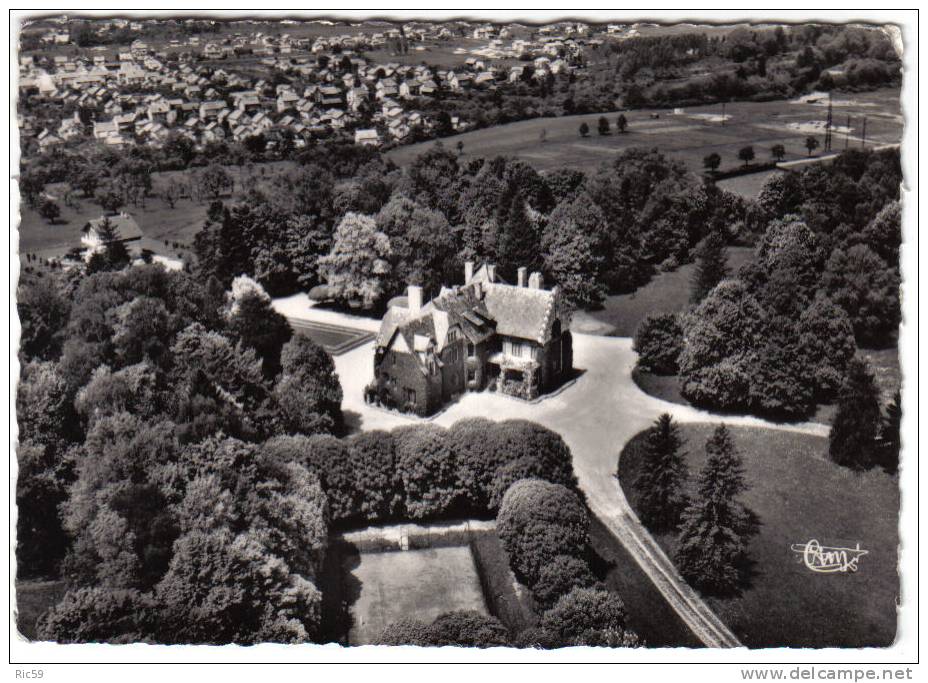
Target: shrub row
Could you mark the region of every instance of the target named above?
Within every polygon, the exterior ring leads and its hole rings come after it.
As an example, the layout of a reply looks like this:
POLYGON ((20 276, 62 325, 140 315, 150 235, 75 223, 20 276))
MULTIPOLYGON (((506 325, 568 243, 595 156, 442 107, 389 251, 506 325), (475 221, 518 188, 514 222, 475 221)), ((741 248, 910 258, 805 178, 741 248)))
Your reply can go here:
POLYGON ((529 477, 552 482, 572 489, 576 487, 570 451, 560 435, 538 424, 522 420, 495 422, 480 418, 461 420, 449 429, 430 424, 401 427, 389 432, 379 431, 364 432, 343 440, 327 435, 277 437, 263 445, 284 461, 297 460, 318 474, 328 497, 332 521, 342 526, 410 519, 422 520, 462 516, 486 517, 496 512, 506 491, 513 482, 529 477))

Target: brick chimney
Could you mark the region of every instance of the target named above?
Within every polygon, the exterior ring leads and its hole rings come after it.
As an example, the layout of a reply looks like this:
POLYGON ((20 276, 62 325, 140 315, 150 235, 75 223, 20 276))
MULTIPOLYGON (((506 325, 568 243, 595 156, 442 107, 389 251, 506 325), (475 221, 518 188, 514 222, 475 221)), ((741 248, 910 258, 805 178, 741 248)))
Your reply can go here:
POLYGON ((417 312, 421 310, 423 301, 422 300, 422 290, 421 286, 412 285, 408 285, 408 290, 407 297, 408 301, 407 308, 412 312, 417 312))
POLYGON ((518 287, 526 287, 527 267, 519 267, 517 271, 517 283, 518 287))
POLYGON ((541 273, 536 271, 532 273, 529 277, 528 284, 529 288, 536 289, 543 289, 544 284, 543 281, 543 277, 541 273))
POLYGON ((472 280, 474 272, 474 261, 466 261, 464 264, 464 283, 467 284, 472 280))

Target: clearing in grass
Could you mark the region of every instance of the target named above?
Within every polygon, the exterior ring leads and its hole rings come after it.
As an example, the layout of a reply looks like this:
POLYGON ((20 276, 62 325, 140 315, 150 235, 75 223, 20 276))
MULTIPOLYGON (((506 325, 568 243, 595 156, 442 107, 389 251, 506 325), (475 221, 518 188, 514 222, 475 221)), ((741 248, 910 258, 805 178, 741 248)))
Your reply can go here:
POLYGON ((429 623, 441 614, 451 611, 473 610, 488 613, 471 550, 467 546, 433 548, 418 550, 364 553, 347 557, 349 581, 357 585, 358 597, 351 607, 352 625, 349 634, 349 641, 353 646, 375 642, 387 625, 401 619, 413 619, 429 623))

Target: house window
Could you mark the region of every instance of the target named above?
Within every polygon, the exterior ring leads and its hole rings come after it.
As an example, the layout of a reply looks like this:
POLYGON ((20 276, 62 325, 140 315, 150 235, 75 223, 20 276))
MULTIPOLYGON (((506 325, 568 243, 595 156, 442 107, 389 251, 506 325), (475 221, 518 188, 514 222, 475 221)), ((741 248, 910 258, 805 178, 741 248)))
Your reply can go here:
POLYGON ((467 371, 467 380, 469 383, 476 381, 476 368, 470 366, 467 371))
POLYGON ((472 343, 468 343, 467 346, 467 356, 472 359, 475 355, 475 345, 472 343))
POLYGON ((391 353, 392 361, 392 365, 395 366, 397 361, 397 356, 396 352, 392 352, 394 353, 391 353))

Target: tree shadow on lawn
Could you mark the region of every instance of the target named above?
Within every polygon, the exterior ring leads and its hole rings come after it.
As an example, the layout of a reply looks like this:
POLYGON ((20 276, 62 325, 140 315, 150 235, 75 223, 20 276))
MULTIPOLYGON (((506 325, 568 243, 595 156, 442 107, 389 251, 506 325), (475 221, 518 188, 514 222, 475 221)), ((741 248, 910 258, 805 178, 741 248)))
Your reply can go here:
POLYGON ((326 556, 322 573, 321 642, 348 645, 349 632, 354 624, 351 613, 351 609, 361 595, 362 583, 353 572, 360 564, 360 552, 357 546, 343 540, 332 541, 326 556))

